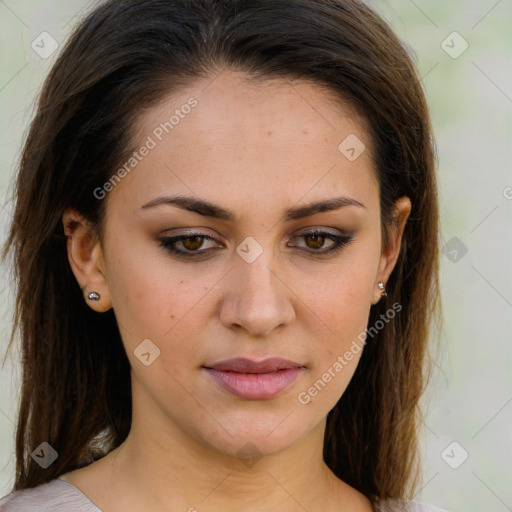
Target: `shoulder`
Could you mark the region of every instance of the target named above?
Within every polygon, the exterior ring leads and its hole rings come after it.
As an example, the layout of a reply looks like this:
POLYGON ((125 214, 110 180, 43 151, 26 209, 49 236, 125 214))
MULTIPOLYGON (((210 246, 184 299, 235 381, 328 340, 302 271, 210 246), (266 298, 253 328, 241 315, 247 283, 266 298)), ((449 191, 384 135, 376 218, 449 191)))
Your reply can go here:
POLYGON ((62 480, 55 479, 47 483, 32 488, 15 491, 0 499, 0 512, 68 512, 72 510, 76 512, 102 512, 93 503, 89 501, 85 495, 72 485, 62 480))
POLYGON ((395 499, 388 499, 379 503, 378 512, 449 512, 444 509, 439 508, 433 505, 422 502, 414 501, 407 501, 395 499))

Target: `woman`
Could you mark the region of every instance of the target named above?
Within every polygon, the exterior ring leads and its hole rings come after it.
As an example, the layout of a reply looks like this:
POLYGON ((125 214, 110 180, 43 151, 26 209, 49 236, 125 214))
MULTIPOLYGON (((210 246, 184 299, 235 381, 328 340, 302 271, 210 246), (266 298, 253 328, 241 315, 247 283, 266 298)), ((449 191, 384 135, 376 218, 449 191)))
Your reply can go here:
POLYGON ((424 95, 409 55, 385 22, 363 3, 355 0, 110 0, 100 5, 76 28, 46 80, 24 150, 17 182, 15 216, 3 256, 13 249, 18 292, 14 325, 22 330, 23 380, 16 444, 17 464, 14 491, 0 502, 3 510, 84 510, 110 512, 152 510, 341 511, 440 510, 411 500, 418 480, 417 434, 420 418, 418 403, 428 377, 427 338, 439 315, 437 247, 438 219, 433 139, 424 95))

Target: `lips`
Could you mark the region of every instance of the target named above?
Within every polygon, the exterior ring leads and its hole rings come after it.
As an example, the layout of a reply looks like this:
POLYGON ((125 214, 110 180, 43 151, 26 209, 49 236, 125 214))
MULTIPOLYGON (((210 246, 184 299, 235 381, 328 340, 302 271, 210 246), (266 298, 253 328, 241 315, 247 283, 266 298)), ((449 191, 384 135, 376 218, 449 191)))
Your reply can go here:
POLYGON ((235 358, 208 366, 203 367, 215 383, 224 390, 241 398, 256 400, 272 398, 291 386, 296 379, 305 371, 305 367, 299 363, 281 358, 271 358, 258 362, 245 358, 235 358))
POLYGON ((209 366, 204 367, 222 371, 228 371, 240 373, 268 373, 280 370, 304 367, 300 363, 276 357, 277 358, 271 358, 258 362, 245 358, 236 358, 228 360, 209 366))

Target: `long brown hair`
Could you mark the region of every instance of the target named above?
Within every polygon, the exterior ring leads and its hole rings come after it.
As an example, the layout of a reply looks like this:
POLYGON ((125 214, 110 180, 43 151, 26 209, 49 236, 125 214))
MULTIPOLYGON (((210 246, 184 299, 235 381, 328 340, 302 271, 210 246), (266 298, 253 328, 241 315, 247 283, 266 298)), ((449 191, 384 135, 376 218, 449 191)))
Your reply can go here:
POLYGON ((96 228, 101 240, 105 203, 93 194, 134 151, 136 122, 142 110, 155 105, 168 94, 220 68, 238 69, 258 79, 282 78, 309 80, 329 89, 361 113, 370 131, 380 192, 383 240, 393 218, 393 201, 408 195, 413 208, 404 231, 400 256, 387 284, 388 297, 371 307, 369 326, 375 325, 392 303, 399 303, 403 309, 378 332, 369 337, 354 376, 339 402, 328 414, 323 458, 337 476, 371 498, 411 497, 419 474, 417 435, 422 414, 418 404, 431 368, 427 344, 430 329, 440 319, 438 273, 438 213, 434 142, 426 102, 412 59, 392 30, 371 8, 356 0, 108 0, 97 7, 75 28, 45 81, 21 157, 14 195, 14 217, 2 258, 12 251, 17 294, 10 348, 18 329, 21 337, 23 373, 16 441, 16 490, 37 486, 105 455, 124 441, 131 427, 130 369, 113 311, 94 313, 87 305, 69 266, 61 216, 67 207, 77 208, 96 228), (30 456, 41 442, 47 442, 59 453, 55 462, 43 470, 30 456))

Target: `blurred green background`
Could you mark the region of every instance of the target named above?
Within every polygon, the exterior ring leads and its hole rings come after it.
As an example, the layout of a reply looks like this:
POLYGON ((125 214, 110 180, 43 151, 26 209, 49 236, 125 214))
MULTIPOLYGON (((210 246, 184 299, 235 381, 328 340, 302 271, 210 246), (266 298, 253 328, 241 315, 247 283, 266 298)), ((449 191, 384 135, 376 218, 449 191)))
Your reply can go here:
MULTIPOLYGON (((423 479, 415 498, 455 512, 512 511, 512 177, 511 169, 512 113, 512 0, 383 0, 370 2, 404 40, 415 60, 429 101, 438 148, 439 196, 442 220, 441 284, 444 321, 440 350, 437 356, 439 368, 424 401, 426 416, 422 433, 423 479)), ((41 85, 58 52, 41 56, 31 46, 46 31, 61 47, 71 28, 96 3, 79 0, 1 0, 0 5, 0 120, 2 137, 0 141, 0 181, 1 195, 0 224, 4 241, 12 210, 9 193, 21 147, 41 85)), ((0 378, 0 497, 9 492, 13 482, 14 460, 14 432, 20 375, 16 349, 3 366, 0 378)), ((14 292, 8 268, 3 267, 1 277, 0 355, 5 353, 12 320, 14 292)))

